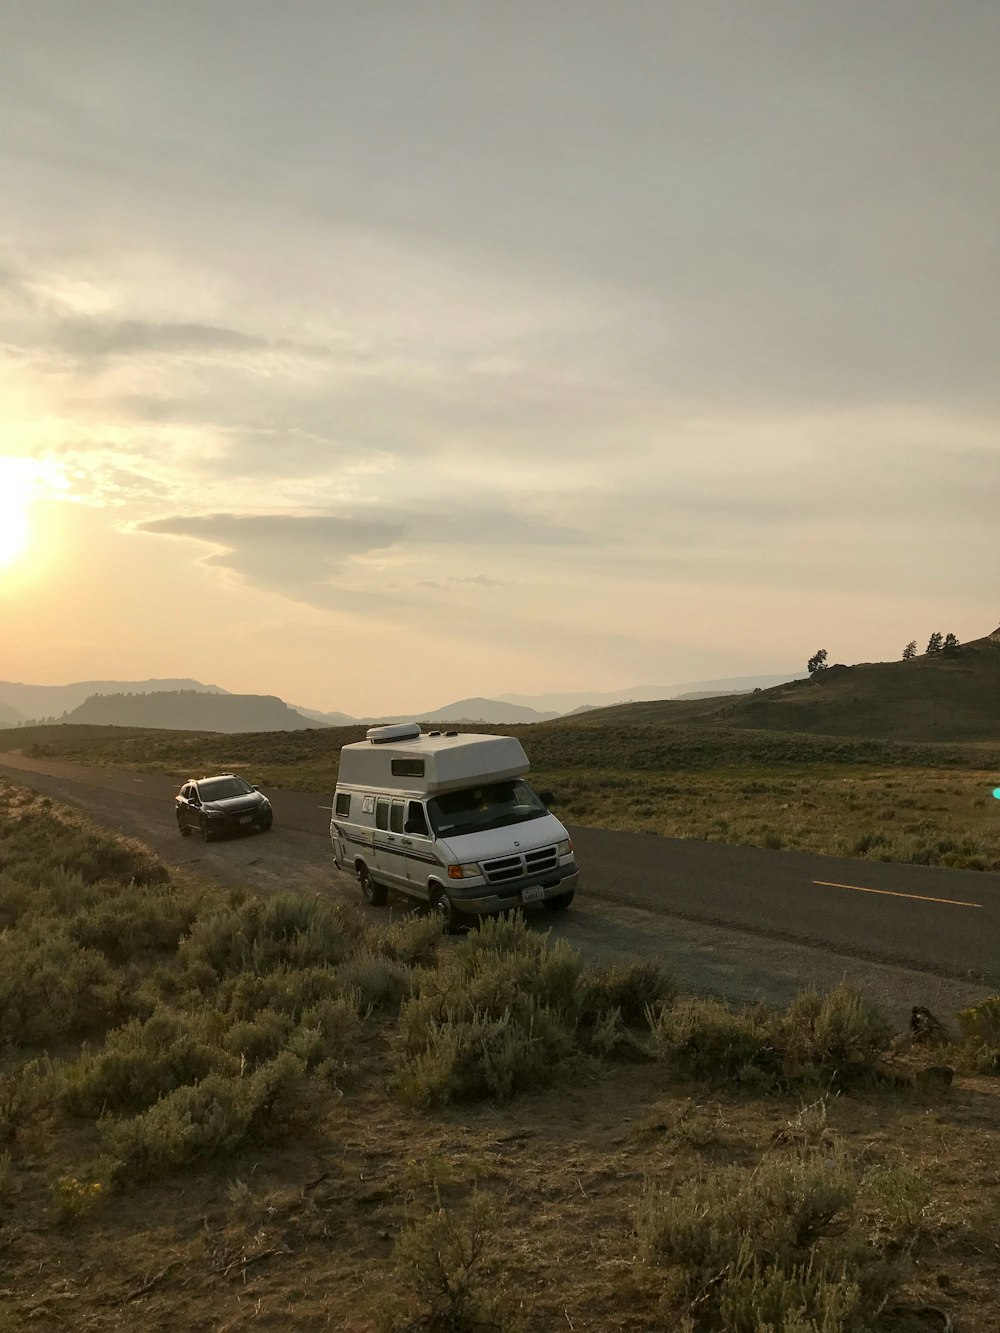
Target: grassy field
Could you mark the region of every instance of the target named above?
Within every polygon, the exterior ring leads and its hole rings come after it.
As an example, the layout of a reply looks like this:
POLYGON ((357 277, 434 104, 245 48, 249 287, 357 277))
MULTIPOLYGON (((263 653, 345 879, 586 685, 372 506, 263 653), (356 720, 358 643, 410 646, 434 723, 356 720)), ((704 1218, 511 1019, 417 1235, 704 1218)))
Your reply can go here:
MULTIPOLYGON (((531 759, 534 785, 557 794, 557 811, 566 823, 679 837, 982 870, 1000 871, 1000 803, 991 794, 1000 781, 1000 744, 918 744, 692 727, 678 728, 544 725, 500 729, 519 737, 531 759)), ((27 754, 166 773, 180 781, 192 775, 234 769, 260 785, 331 793, 336 782, 340 745, 363 738, 364 727, 245 735, 62 726, 14 730, 1 740, 27 754)))
POLYGON ((1000 1004, 965 1015, 960 1044, 933 1047, 894 1037, 881 1016, 848 990, 801 998, 786 1011, 677 996, 670 978, 648 962, 598 970, 516 917, 454 939, 420 916, 372 929, 346 901, 211 892, 171 874, 147 849, 100 832, 76 813, 16 787, 0 785, 0 1329, 77 1330, 120 1328, 353 1330, 357 1333, 677 1329, 695 1333, 888 1333, 993 1328, 1000 1266, 995 1146, 1000 1125, 1000 1004))

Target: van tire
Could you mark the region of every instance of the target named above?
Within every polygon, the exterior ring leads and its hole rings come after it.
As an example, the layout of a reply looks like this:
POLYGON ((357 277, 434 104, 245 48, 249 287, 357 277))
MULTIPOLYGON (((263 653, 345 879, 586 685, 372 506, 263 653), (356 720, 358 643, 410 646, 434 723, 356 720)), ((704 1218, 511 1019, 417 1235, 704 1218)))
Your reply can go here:
POLYGON ((357 874, 362 896, 366 903, 373 906, 382 906, 387 902, 388 890, 386 886, 379 884, 374 881, 368 868, 362 862, 357 865, 357 874))
POLYGON ((457 933, 469 925, 467 915, 459 912, 445 889, 441 888, 431 888, 430 900, 432 911, 436 913, 440 920, 445 933, 457 933))
POLYGON ((569 907, 573 900, 574 896, 574 889, 563 893, 543 900, 543 905, 545 910, 554 912, 564 910, 569 907))

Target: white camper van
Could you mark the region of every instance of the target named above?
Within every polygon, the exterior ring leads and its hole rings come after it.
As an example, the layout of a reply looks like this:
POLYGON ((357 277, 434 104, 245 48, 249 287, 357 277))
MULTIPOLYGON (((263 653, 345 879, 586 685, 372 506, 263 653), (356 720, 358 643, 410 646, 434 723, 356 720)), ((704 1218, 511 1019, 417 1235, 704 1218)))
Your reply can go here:
POLYGON ((366 902, 384 904, 390 889, 435 905, 449 927, 468 923, 469 918, 537 902, 554 911, 569 907, 579 877, 568 832, 524 779, 530 765, 520 743, 512 737, 433 731, 424 734, 416 723, 369 728, 366 741, 343 747, 331 821, 331 837, 336 865, 356 872, 366 902))

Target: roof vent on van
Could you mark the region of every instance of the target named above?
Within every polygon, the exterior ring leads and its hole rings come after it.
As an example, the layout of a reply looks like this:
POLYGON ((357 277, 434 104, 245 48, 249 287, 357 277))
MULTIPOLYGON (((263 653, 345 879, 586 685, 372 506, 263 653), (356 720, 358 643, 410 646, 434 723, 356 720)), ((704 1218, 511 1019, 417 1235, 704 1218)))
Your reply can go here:
POLYGON ((459 734, 457 730, 453 731, 449 731, 444 734, 448 737, 457 737, 459 734))
POLYGON ((420 726, 414 722, 407 724, 398 724, 367 728, 366 739, 373 744, 377 744, 418 738, 421 734, 420 726))
POLYGON ((441 734, 440 730, 433 730, 427 733, 430 737, 439 737, 441 734))

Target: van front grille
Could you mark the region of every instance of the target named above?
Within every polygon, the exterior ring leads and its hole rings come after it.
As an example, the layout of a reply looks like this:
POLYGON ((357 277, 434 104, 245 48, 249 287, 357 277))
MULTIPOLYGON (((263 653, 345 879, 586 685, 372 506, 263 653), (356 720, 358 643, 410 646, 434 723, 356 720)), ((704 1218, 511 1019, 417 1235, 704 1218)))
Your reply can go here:
POLYGON ((484 875, 488 883, 499 884, 531 875, 548 873, 555 870, 558 864, 558 855, 555 845, 521 854, 515 854, 483 862, 482 866, 484 875))

